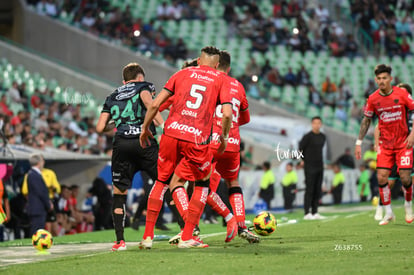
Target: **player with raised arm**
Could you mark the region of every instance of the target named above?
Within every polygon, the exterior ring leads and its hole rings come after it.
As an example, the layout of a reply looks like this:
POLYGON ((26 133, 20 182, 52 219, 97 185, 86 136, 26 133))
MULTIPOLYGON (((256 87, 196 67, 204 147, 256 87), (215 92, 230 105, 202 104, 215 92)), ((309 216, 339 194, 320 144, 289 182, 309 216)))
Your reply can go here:
MULTIPOLYGON (((379 117, 379 128, 380 134, 377 152, 377 174, 381 200, 385 207, 386 213, 383 219, 379 223, 379 225, 385 225, 396 218, 391 207, 391 196, 390 188, 388 184, 388 177, 392 166, 396 163, 398 167, 402 184, 404 185, 407 191, 406 197, 412 197, 412 187, 410 177, 412 167, 413 155, 414 133, 413 128, 409 133, 407 122, 407 112, 414 112, 414 102, 411 96, 404 90, 395 86, 391 86, 391 67, 383 64, 375 66, 375 81, 380 88, 368 97, 364 114, 365 116, 361 123, 360 131, 355 148, 355 156, 357 160, 361 159, 361 145, 370 125, 374 113, 379 117)), ((406 222, 412 221, 412 200, 405 202, 406 222)))
POLYGON ((198 60, 199 67, 189 67, 174 74, 167 82, 164 88, 156 98, 146 114, 140 138, 142 146, 148 144, 153 137, 148 127, 161 106, 170 96, 174 96, 169 116, 165 123, 164 132, 161 139, 158 161, 158 178, 153 187, 148 201, 146 225, 144 236, 139 248, 151 248, 154 235, 154 225, 161 207, 164 193, 168 187, 167 181, 171 174, 174 173, 169 187, 172 192, 173 198, 177 208, 185 221, 185 225, 180 242, 178 244, 178 248, 207 247, 200 239, 192 236, 194 228, 198 224, 206 203, 210 182, 212 155, 209 145, 213 120, 214 110, 217 104, 222 104, 223 108, 221 144, 218 151, 223 153, 226 147, 232 118, 232 105, 225 87, 224 75, 216 70, 219 62, 219 50, 214 47, 204 47, 198 60), (184 187, 185 179, 194 179, 195 183, 194 192, 189 203, 184 187), (183 213, 187 209, 187 216, 183 213))
MULTIPOLYGON (((111 165, 113 186, 113 205, 112 209, 113 220, 117 242, 112 246, 112 251, 126 250, 126 246, 124 238, 124 225, 126 214, 126 203, 127 191, 131 186, 133 177, 136 172, 141 170, 146 171, 151 178, 155 180, 157 177, 157 165, 158 145, 155 139, 150 140, 148 145, 144 148, 140 145, 139 138, 145 114, 152 102, 152 94, 155 90, 153 84, 145 81, 145 74, 143 69, 138 63, 130 63, 123 68, 123 79, 124 85, 118 88, 106 98, 103 108, 96 127, 97 132, 101 133, 113 130, 116 126, 117 130, 113 142, 112 167, 111 165)), ((154 114, 154 119, 157 124, 162 124, 163 120, 159 112, 154 114)), ((153 119, 147 124, 152 134, 156 134, 153 119)))

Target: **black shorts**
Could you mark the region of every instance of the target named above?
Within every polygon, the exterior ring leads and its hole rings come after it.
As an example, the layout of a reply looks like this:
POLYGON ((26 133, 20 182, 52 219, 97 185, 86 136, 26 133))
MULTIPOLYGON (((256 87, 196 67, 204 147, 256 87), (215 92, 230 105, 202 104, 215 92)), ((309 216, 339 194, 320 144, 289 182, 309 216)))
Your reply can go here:
POLYGON ((51 211, 47 213, 46 222, 56 222, 56 212, 54 209, 52 210, 51 211))
POLYGON ((114 185, 123 192, 131 187, 133 178, 136 172, 141 171, 145 171, 154 181, 157 177, 158 144, 155 139, 151 139, 151 146, 144 148, 140 147, 139 138, 124 138, 119 136, 115 136, 113 144, 112 163, 112 180, 114 185))

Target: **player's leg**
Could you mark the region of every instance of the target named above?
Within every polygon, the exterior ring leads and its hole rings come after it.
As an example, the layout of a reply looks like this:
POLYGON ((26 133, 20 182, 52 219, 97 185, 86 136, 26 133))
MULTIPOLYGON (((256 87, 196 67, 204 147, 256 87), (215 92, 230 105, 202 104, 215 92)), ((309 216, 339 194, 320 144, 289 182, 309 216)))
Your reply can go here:
POLYGON ((311 204, 312 208, 312 214, 314 219, 324 219, 325 217, 320 215, 318 212, 318 210, 319 202, 322 196, 322 192, 323 172, 323 168, 316 172, 314 176, 315 178, 314 193, 313 195, 311 204))
POLYGON ((405 210, 405 219, 407 223, 412 223, 414 219, 413 215, 412 206, 412 202, 413 188, 411 179, 412 161, 412 148, 408 149, 404 148, 404 149, 400 151, 397 157, 397 163, 399 167, 400 178, 402 183, 404 192, 405 200, 404 206, 405 210))
POLYGON ((314 195, 314 185, 316 185, 315 176, 314 177, 315 172, 311 168, 307 168, 305 167, 305 182, 306 188, 305 186, 304 203, 304 218, 305 220, 309 220, 313 219, 313 216, 311 212, 310 214, 310 210, 312 199, 314 195))
MULTIPOLYGON (((196 225, 198 224, 205 207, 209 190, 210 181, 212 154, 209 149, 208 145, 197 145, 186 142, 186 143, 183 142, 182 152, 184 152, 185 156, 177 166, 175 174, 180 178, 188 178, 188 175, 193 175, 195 180, 195 185, 193 194, 189 203, 187 216, 186 217, 184 230, 183 230, 181 239, 178 245, 179 248, 202 247, 208 247, 197 238, 193 238, 193 232, 196 225)), ((172 185, 175 180, 173 176, 172 185)))
POLYGON ((388 178, 391 169, 396 161, 396 154, 391 150, 381 148, 378 152, 377 159, 377 175, 379 190, 380 198, 385 210, 385 214, 383 218, 379 223, 381 225, 386 225, 391 221, 395 219, 391 206, 391 191, 388 182, 388 178))
POLYGON ((157 177, 148 197, 147 211, 145 229, 142 242, 140 242, 139 247, 141 249, 143 248, 148 249, 152 248, 152 241, 154 237, 154 229, 164 201, 164 195, 168 187, 169 179, 176 165, 176 145, 175 140, 163 135, 161 140, 158 154, 154 151, 158 151, 158 147, 153 147, 154 152, 146 151, 148 154, 148 164, 143 166, 152 179, 157 177), (159 158, 153 161, 154 156, 159 158))

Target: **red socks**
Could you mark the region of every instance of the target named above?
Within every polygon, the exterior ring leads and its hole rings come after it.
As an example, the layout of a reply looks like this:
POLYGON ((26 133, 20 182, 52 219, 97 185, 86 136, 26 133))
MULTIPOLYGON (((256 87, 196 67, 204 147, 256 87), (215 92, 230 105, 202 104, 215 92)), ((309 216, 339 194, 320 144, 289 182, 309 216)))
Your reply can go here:
POLYGON ((148 237, 154 238, 154 228, 160 211, 163 203, 164 195, 168 188, 168 185, 162 183, 158 181, 156 181, 149 195, 147 207, 146 223, 145 230, 143 237, 144 240, 148 237))
POLYGON ((188 211, 187 218, 185 222, 185 226, 182 235, 181 240, 186 241, 192 238, 193 231, 195 227, 198 223, 204 210, 208 195, 208 187, 194 186, 194 192, 190 201, 188 211))
POLYGON ((189 204, 189 202, 186 190, 185 190, 184 186, 177 186, 172 192, 172 196, 177 209, 182 218, 183 218, 184 222, 186 221, 189 204))
POLYGON ((406 188, 403 184, 403 188, 405 197, 405 201, 409 202, 412 201, 413 191, 413 187, 412 183, 407 187, 406 188))
POLYGON ((210 186, 209 186, 211 191, 216 192, 221 179, 221 177, 219 173, 214 169, 213 173, 211 174, 210 181, 210 186))
POLYGON ((392 204, 391 203, 391 194, 390 189, 388 183, 384 186, 379 186, 379 189, 381 201, 382 201, 384 206, 392 204))
POLYGON ((246 228, 245 221, 245 209, 244 200, 241 188, 238 186, 236 187, 231 187, 229 190, 229 197, 230 203, 232 207, 234 216, 235 216, 239 227, 244 228, 246 228))
POLYGON ((225 218, 226 222, 229 220, 226 220, 232 218, 227 216, 232 213, 230 213, 230 211, 217 193, 211 191, 207 199, 207 203, 212 209, 214 211, 224 218, 225 218))

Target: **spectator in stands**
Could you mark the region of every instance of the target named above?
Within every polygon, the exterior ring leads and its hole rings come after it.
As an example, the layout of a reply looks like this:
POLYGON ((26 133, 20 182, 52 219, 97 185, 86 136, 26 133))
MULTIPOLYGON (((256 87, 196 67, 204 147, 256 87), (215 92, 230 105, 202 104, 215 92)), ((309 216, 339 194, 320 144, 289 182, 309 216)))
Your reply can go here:
POLYGON ((377 90, 377 89, 376 85, 374 81, 375 80, 369 79, 367 87, 365 90, 364 94, 364 98, 368 98, 371 94, 377 90))
POLYGON ((335 118, 339 120, 344 122, 345 124, 348 120, 348 116, 343 104, 336 104, 335 114, 335 118))
POLYGON ((261 71, 260 67, 257 63, 255 58, 252 56, 251 55, 250 60, 246 67, 245 71, 245 75, 249 78, 254 75, 259 76, 261 71))
POLYGON ((332 56, 337 57, 342 57, 344 53, 344 45, 342 45, 342 44, 336 36, 333 36, 330 42, 329 43, 329 48, 331 52, 332 56))
POLYGON ((335 106, 336 102, 337 87, 336 87, 335 83, 331 82, 330 78, 328 75, 322 85, 322 96, 324 104, 326 104, 330 106, 335 106))
POLYGON ((396 35, 393 33, 392 33, 387 37, 386 44, 386 48, 387 54, 390 58, 397 55, 401 55, 402 51, 401 52, 401 48, 397 41, 396 35))
POLYGON ((158 4, 157 11, 157 18, 160 20, 168 20, 169 18, 167 11, 167 3, 168 2, 164 1, 159 5, 158 4))
POLYGON ((168 19, 179 20, 182 18, 183 7, 182 6, 178 1, 174 0, 173 0, 171 4, 167 8, 167 17, 168 19))
POLYGON ((53 17, 57 17, 58 15, 58 10, 57 5, 55 1, 56 0, 47 0, 46 4, 45 5, 45 11, 46 15, 53 17))
POLYGON ((315 107, 321 108, 323 105, 322 97, 321 96, 319 92, 318 92, 313 84, 309 84, 311 85, 308 85, 308 89, 309 97, 308 99, 311 104, 317 106, 315 107))
POLYGON ((19 111, 18 111, 17 115, 12 118, 11 121, 11 125, 14 126, 18 124, 20 124, 24 123, 27 119, 26 115, 26 111, 21 110, 19 111))
POLYGON ((232 2, 227 2, 224 7, 223 18, 227 23, 236 22, 238 21, 236 12, 234 8, 234 3, 232 2))
POLYGON ((408 42, 406 37, 404 37, 402 38, 401 47, 401 56, 404 60, 407 56, 411 55, 410 46, 410 44, 408 42))
POLYGON ((334 177, 332 182, 332 186, 330 192, 331 194, 332 192, 334 204, 341 204, 342 202, 342 196, 343 186, 345 182, 345 177, 339 165, 335 163, 332 168, 332 169, 334 173, 334 177))
POLYGON ((303 64, 302 64, 300 69, 297 73, 297 81, 299 85, 307 85, 311 84, 310 77, 309 73, 303 64))
POLYGON ((344 106, 345 107, 349 107, 350 105, 350 103, 349 102, 352 97, 352 95, 351 90, 349 86, 346 82, 345 78, 341 78, 341 80, 338 86, 338 92, 337 103, 344 106))
MULTIPOLYGON (((11 101, 17 104, 22 104, 25 102, 24 98, 21 97, 19 90, 19 86, 17 82, 13 80, 12 85, 7 92, 7 95, 10 97, 11 101)), ((20 106, 22 106, 21 109, 23 109, 23 105, 20 106)))
POLYGON ((36 8, 36 10, 38 14, 42 15, 46 15, 46 8, 47 0, 41 0, 37 3, 36 8))
POLYGON ((42 111, 39 115, 39 117, 35 119, 34 123, 34 127, 36 130, 37 131, 44 131, 48 130, 49 126, 47 120, 46 114, 43 112, 42 111))
POLYGON ((291 67, 289 67, 288 70, 287 74, 284 76, 284 80, 285 84, 292 85, 292 86, 296 86, 298 83, 297 77, 296 76, 293 72, 291 67))
POLYGON ((184 42, 182 38, 179 38, 176 45, 175 46, 176 50, 175 59, 185 59, 187 58, 187 54, 188 52, 187 47, 184 42))
POLYGON ((345 54, 348 58, 352 59, 357 56, 358 56, 358 45, 355 40, 353 35, 352 34, 348 34, 347 37, 345 44, 345 54))
POLYGON ((353 169, 355 168, 355 161, 350 148, 348 147, 347 147, 344 152, 335 162, 336 163, 342 167, 344 168, 353 169))
POLYGON ((260 75, 261 77, 265 77, 266 76, 268 72, 272 70, 272 68, 270 64, 270 60, 266 58, 265 63, 261 68, 261 72, 260 75))
POLYGON ((281 76, 278 69, 275 67, 274 67, 267 73, 266 80, 272 84, 278 86, 283 86, 284 84, 283 78, 281 76))
POLYGON ((299 34, 295 33, 290 37, 289 42, 290 49, 293 51, 300 51, 301 49, 301 40, 299 38, 299 34))
POLYGON ((253 53, 255 51, 262 52, 260 53, 264 54, 268 51, 269 47, 269 44, 267 39, 266 38, 265 33, 263 30, 259 30, 256 36, 253 37, 252 42, 252 49, 253 53))
POLYGON ((328 9, 322 6, 324 5, 320 4, 319 4, 317 8, 315 10, 315 14, 319 20, 320 23, 327 23, 329 19, 330 15, 328 9))
POLYGON ((96 20, 92 10, 89 10, 81 19, 81 24, 82 26, 87 28, 91 27, 95 24, 96 20))
POLYGON ((0 113, 6 115, 10 117, 13 116, 13 112, 9 109, 7 102, 7 96, 6 94, 2 94, 0 100, 0 113))
POLYGON ((359 106, 357 101, 354 100, 351 109, 351 118, 356 120, 356 121, 360 122, 363 116, 363 112, 361 107, 359 106))

